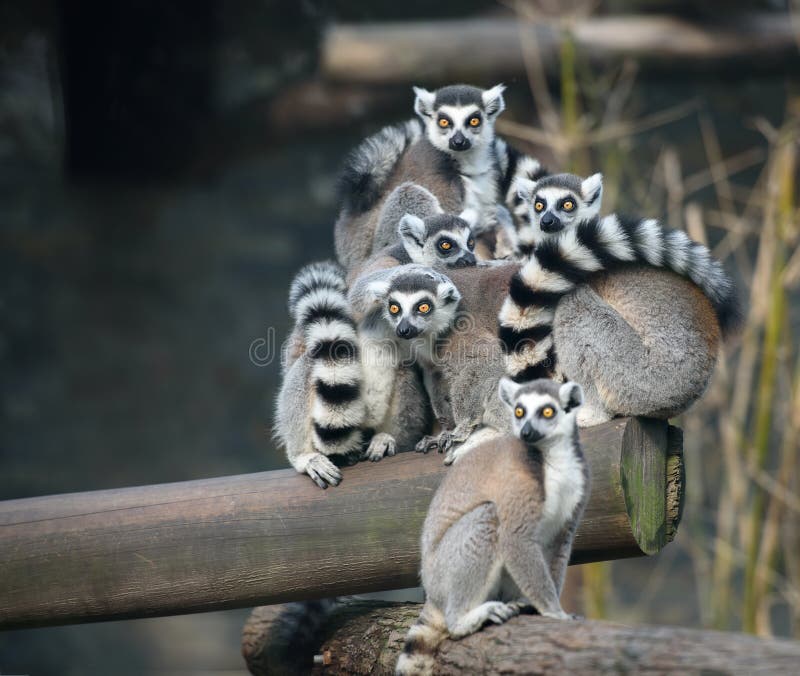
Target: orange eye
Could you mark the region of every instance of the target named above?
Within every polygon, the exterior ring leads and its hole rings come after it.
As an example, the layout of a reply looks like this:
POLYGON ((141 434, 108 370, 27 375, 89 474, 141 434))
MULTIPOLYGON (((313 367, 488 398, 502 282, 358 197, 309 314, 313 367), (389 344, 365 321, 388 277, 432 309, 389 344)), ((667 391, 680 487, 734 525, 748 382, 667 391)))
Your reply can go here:
POLYGON ((442 128, 446 128, 448 127, 450 123, 448 119, 444 118, 440 118, 438 122, 439 126, 442 128))
POLYGON ((563 203, 563 209, 567 211, 571 211, 574 209, 575 205, 573 201, 569 200, 568 200, 563 203))
POLYGON ((523 417, 525 413, 525 411, 523 407, 519 406, 517 406, 514 411, 515 417, 519 419, 523 417))
POLYGON ((448 251, 452 248, 452 244, 448 241, 441 241, 439 245, 442 250, 448 251))
POLYGON ((474 249, 475 244, 474 239, 469 239, 467 243, 468 248, 470 251, 474 249))
POLYGON ((430 304, 426 303, 421 303, 418 307, 418 311, 423 314, 427 314, 430 310, 431 308, 430 304))
POLYGON ((481 121, 480 118, 476 117, 472 117, 469 121, 469 125, 472 127, 476 127, 480 125, 481 121))
POLYGON ((546 406, 542 411, 541 413, 544 418, 548 419, 552 418, 555 414, 555 410, 551 407, 550 406, 546 406))
POLYGON ((392 304, 389 306, 389 310, 392 315, 397 315, 400 311, 400 307, 396 304, 392 304))
POLYGON ((534 208, 536 212, 541 212, 544 208, 545 207, 544 203, 540 201, 536 201, 534 205, 534 208))

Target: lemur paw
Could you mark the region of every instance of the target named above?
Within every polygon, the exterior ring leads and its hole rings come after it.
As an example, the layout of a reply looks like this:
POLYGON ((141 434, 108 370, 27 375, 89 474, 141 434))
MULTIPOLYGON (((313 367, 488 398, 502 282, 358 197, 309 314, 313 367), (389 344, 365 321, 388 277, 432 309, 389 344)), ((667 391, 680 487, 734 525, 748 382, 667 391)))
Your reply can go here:
POLYGON ((444 430, 446 431, 441 432, 438 438, 437 444, 438 452, 443 453, 449 451, 453 445, 455 438, 454 431, 444 430))
POLYGON ((519 605, 512 603, 494 602, 494 603, 487 613, 487 620, 488 620, 496 624, 501 624, 513 617, 519 614, 520 610, 519 605))
POLYGON ((432 450, 437 450, 441 453, 446 452, 456 440, 454 431, 446 430, 441 432, 438 436, 433 436, 427 435, 420 440, 414 448, 418 452, 427 453, 432 450))
POLYGON ((335 486, 341 482, 342 476, 340 471, 326 456, 319 454, 311 458, 306 465, 305 471, 309 476, 320 488, 325 489, 330 485, 335 486))
POLYGON ((438 448, 439 438, 438 436, 425 435, 415 446, 415 451, 421 453, 427 453, 438 448))
POLYGON ((363 459, 375 462, 380 460, 385 456, 393 456, 396 452, 396 442, 393 436, 386 433, 378 433, 373 436, 368 447, 363 455, 363 459))
POLYGON ((550 611, 540 612, 540 616, 561 620, 566 620, 575 619, 575 616, 569 614, 564 611, 560 609, 556 611, 550 611))

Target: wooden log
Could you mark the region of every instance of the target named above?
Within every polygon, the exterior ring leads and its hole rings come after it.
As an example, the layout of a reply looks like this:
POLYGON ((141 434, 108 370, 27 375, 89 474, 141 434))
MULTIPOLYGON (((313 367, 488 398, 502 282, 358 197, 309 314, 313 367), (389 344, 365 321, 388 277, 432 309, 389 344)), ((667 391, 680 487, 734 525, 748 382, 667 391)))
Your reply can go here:
MULTIPOLYGON (((374 463, 362 463, 345 469, 342 485, 323 492, 306 477, 287 470, 180 483, 7 501, 0 504, 0 628, 6 628, 196 612, 409 587, 417 584, 420 530, 430 499, 444 472, 441 455, 406 453, 374 463)), ((665 484, 669 433, 665 422, 640 419, 619 419, 581 433, 592 472, 592 497, 576 538, 573 562, 594 561, 652 553, 668 541, 667 521, 674 527, 679 517, 682 486, 665 484), (632 493, 656 485, 647 495, 659 505, 645 504, 632 493)))
MULTIPOLYGON (((538 49, 545 68, 557 75, 559 54, 564 34, 560 23, 532 23, 503 18, 476 18, 460 20, 331 25, 323 37, 320 66, 322 76, 343 82, 380 83, 438 83, 462 80, 485 84, 525 72, 520 39, 529 39, 538 49)), ((784 12, 766 12, 720 17, 701 23, 674 16, 656 14, 596 17, 579 20, 572 26, 572 35, 578 55, 595 63, 605 63, 627 57, 638 59, 641 66, 667 69, 725 66, 733 62, 750 68, 796 67, 798 58, 794 27, 784 12)))
MULTIPOLYGON (((800 655, 800 642, 758 638, 748 635, 671 627, 645 626, 634 627, 608 622, 582 620, 560 621, 524 614, 498 626, 492 625, 460 641, 444 641, 437 657, 436 674, 580 674, 599 673, 716 674, 795 673, 800 655)), ((245 626, 242 649, 249 669, 254 676, 307 673, 322 674, 392 674, 407 628, 418 617, 420 605, 359 601, 338 607, 314 642, 294 643, 290 653, 279 642, 290 637, 282 635, 283 616, 279 607, 256 609, 245 626), (314 667, 314 655, 323 664, 314 667)))

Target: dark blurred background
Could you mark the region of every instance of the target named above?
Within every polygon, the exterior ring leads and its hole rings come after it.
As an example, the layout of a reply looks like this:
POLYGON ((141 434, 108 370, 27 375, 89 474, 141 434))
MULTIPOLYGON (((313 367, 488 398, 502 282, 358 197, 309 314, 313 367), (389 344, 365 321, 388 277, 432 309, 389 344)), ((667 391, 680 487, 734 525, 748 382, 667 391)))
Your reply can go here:
MULTIPOLYGON (((798 51, 788 2, 580 2, 298 2, 198 0, 194 3, 0 0, 0 499, 193 479, 285 467, 268 434, 280 368, 273 348, 287 334, 286 291, 293 273, 305 262, 332 256, 336 171, 345 153, 365 135, 412 114, 411 83, 432 87, 459 79, 486 87, 502 80, 508 87, 503 130, 517 146, 542 157, 553 167, 606 173, 605 207, 658 216, 710 242, 756 304, 741 342, 732 346, 706 402, 684 419, 690 493, 681 534, 657 559, 622 562, 595 569, 596 594, 573 600, 588 614, 632 621, 742 628, 736 599, 720 607, 714 590, 741 587, 747 571, 747 528, 721 522, 721 504, 747 523, 754 517, 752 498, 764 486, 740 467, 774 476, 790 498, 760 512, 764 529, 778 524, 778 543, 768 564, 780 580, 765 592, 758 631, 786 635, 799 631, 800 585, 797 492, 797 477, 780 471, 798 459, 797 283, 800 278, 795 201, 798 51), (748 386, 775 392, 763 458, 758 452, 759 401, 735 395, 748 386), (781 312, 780 342, 771 353, 764 328, 772 312, 781 312), (774 306, 770 275, 781 271, 782 306, 774 306), (764 379, 763 366, 771 358, 779 367, 773 380, 764 379)), ((246 611, 0 633, 0 674, 244 673, 238 636, 246 611)))

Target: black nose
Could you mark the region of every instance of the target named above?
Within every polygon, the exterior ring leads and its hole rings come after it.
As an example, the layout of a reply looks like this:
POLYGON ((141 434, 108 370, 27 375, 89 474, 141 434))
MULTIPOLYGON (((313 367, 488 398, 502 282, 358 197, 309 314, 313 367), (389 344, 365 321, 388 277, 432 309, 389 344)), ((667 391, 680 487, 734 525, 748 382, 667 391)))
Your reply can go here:
POLYGON ((461 151, 469 149, 471 146, 471 142, 464 136, 462 132, 458 131, 449 139, 449 146, 452 150, 461 151))
POLYGON ((474 254, 470 253, 466 253, 463 255, 454 262, 454 267, 459 268, 468 267, 476 265, 476 260, 474 254))
POLYGON ((533 428, 529 421, 523 427, 520 434, 522 440, 528 443, 534 443, 539 440, 544 436, 541 432, 533 428))
POLYGON ((410 339, 416 337, 420 333, 419 329, 408 322, 404 318, 397 327, 396 332, 399 337, 405 339, 410 339))
POLYGON ((541 219, 540 224, 543 231, 547 233, 554 233, 560 231, 563 227, 563 226, 559 218, 554 215, 550 212, 547 212, 541 219))

